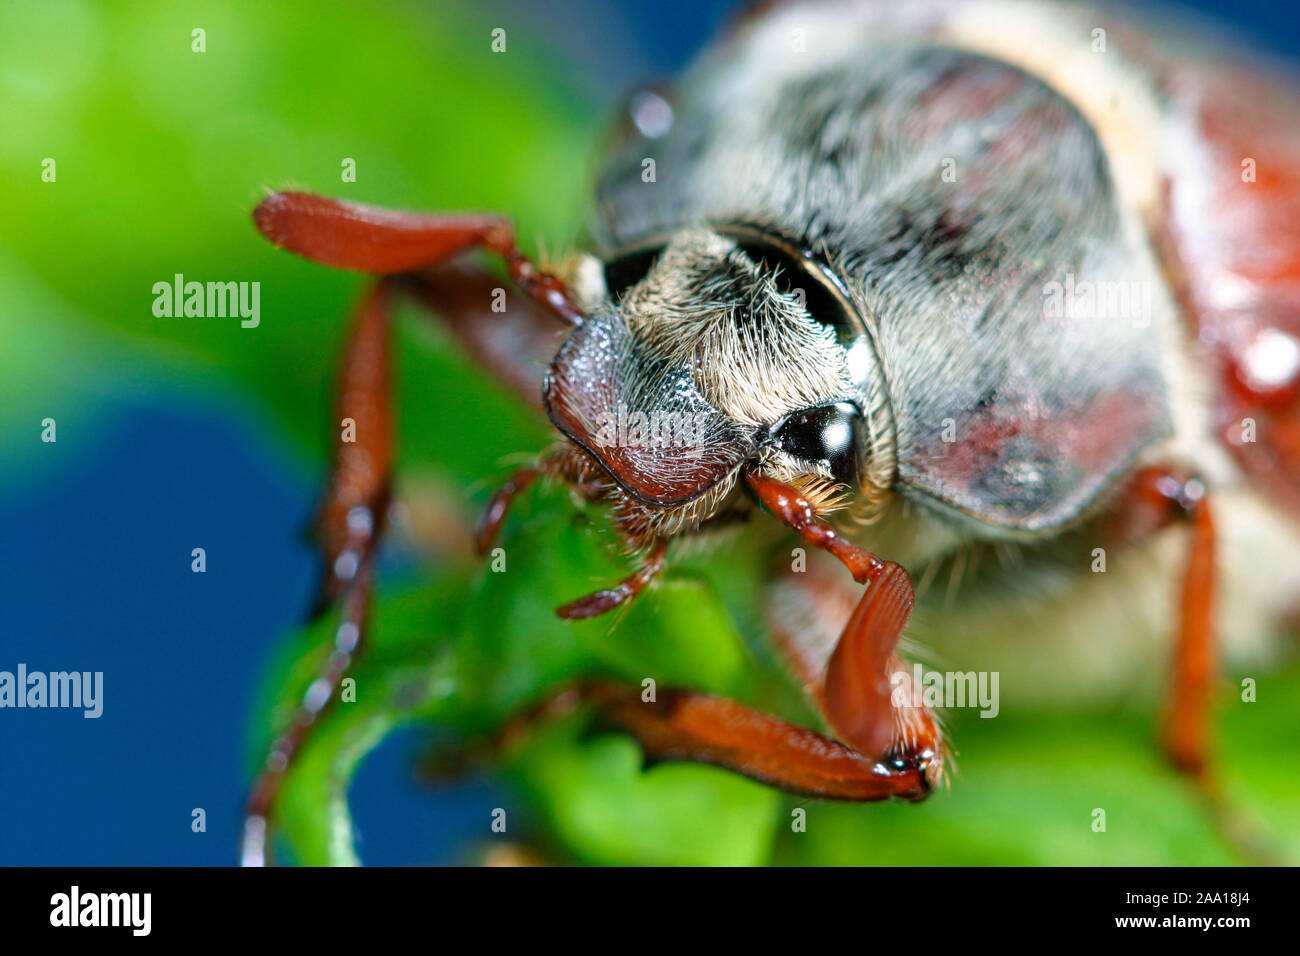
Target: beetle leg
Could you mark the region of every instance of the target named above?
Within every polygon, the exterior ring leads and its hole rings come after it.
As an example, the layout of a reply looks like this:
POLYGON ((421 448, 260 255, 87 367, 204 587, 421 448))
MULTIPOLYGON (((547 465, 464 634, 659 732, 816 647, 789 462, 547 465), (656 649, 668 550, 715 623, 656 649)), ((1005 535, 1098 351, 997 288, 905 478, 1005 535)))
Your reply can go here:
POLYGON ((1214 665, 1214 640, 1213 629, 1215 569, 1215 530, 1209 507, 1202 498, 1190 516, 1193 539, 1182 583, 1179 636, 1175 654, 1174 681, 1170 708, 1166 716, 1162 734, 1164 748, 1176 766, 1198 775, 1204 774, 1209 749, 1210 706, 1214 665))
POLYGON ((326 563, 326 576, 321 591, 321 608, 340 600, 341 612, 332 653, 316 680, 310 685, 286 730, 275 740, 247 801, 241 844, 241 862, 245 865, 263 865, 268 861, 269 820, 285 776, 319 714, 332 699, 364 640, 369 603, 372 559, 387 508, 392 457, 392 421, 389 328, 391 290, 383 280, 367 291, 354 319, 345 349, 339 384, 338 414, 343 423, 332 466, 326 493, 317 518, 317 538, 326 563))
POLYGON ((596 706, 606 725, 637 738, 648 764, 663 761, 686 761, 716 765, 791 793, 826 799, 869 802, 893 798, 916 801, 925 798, 931 789, 923 767, 912 761, 872 761, 843 744, 802 727, 722 697, 676 689, 660 689, 654 702, 642 700, 642 688, 594 679, 570 684, 512 719, 503 729, 448 762, 446 754, 433 754, 423 768, 428 779, 435 780, 458 771, 475 758, 495 759, 501 752, 510 749, 542 723, 569 714, 584 704, 596 706))
POLYGON ((680 760, 716 765, 795 794, 850 801, 876 801, 894 797, 918 801, 928 795, 932 786, 923 760, 915 758, 874 760, 837 741, 726 698, 692 691, 660 690, 655 701, 643 701, 640 688, 597 681, 580 687, 581 698, 597 704, 608 721, 637 738, 650 761, 680 760))
POLYGON ((584 456, 567 443, 562 443, 545 452, 533 463, 513 472, 495 493, 477 522, 475 536, 475 548, 480 557, 490 551, 515 499, 542 477, 557 478, 567 483, 588 501, 597 501, 605 496, 607 485, 591 477, 590 468, 584 456))
POLYGON ((543 472, 541 462, 521 468, 513 473, 501 487, 496 491, 478 521, 475 534, 476 550, 481 558, 491 550, 515 497, 532 485, 543 472))
POLYGON ((1204 781, 1209 749, 1210 707, 1214 661, 1215 530, 1203 483, 1199 479, 1171 469, 1154 467, 1141 470, 1135 477, 1128 497, 1112 517, 1112 529, 1129 539, 1139 538, 1179 520, 1188 523, 1191 533, 1188 561, 1182 578, 1179 608, 1180 617, 1173 659, 1173 678, 1169 706, 1164 717, 1160 738, 1165 753, 1177 768, 1204 781))
POLYGON ((504 290, 502 279, 479 264, 458 259, 396 280, 406 294, 423 306, 477 363, 534 409, 544 411, 541 385, 550 363, 562 343, 565 330, 549 311, 515 289, 504 290))
POLYGON ((1170 698, 1162 719, 1159 737, 1162 750, 1175 768, 1192 778, 1222 836, 1247 860, 1259 865, 1279 864, 1269 836, 1235 811, 1220 791, 1210 763, 1211 710, 1215 663, 1215 528, 1203 481, 1182 469, 1152 466, 1137 472, 1127 494, 1107 519, 1108 530, 1124 541, 1135 541, 1179 520, 1189 526, 1190 536, 1187 561, 1180 584, 1178 629, 1173 652, 1170 698))
POLYGON ((485 249, 500 256, 518 287, 557 317, 572 326, 580 325, 584 318, 561 279, 537 268, 516 246, 513 228, 507 220, 495 216, 433 215, 389 210, 301 192, 277 192, 265 198, 253 212, 255 226, 273 243, 322 264, 380 275, 395 275, 414 272, 439 264, 472 249, 485 249))
POLYGON ((918 762, 933 785, 942 777, 943 743, 937 720, 916 698, 896 646, 915 603, 912 585, 906 570, 850 543, 817 517, 813 506, 794 489, 776 480, 750 472, 745 479, 764 504, 783 522, 801 534, 809 543, 830 553, 848 567, 856 581, 869 585, 852 612, 828 658, 820 687, 813 685, 813 695, 837 734, 861 753, 877 758, 894 757, 918 762))
POLYGON ((611 588, 598 591, 564 605, 555 611, 559 617, 573 620, 590 618, 606 613, 638 596, 662 569, 667 547, 667 539, 659 539, 653 546, 639 569, 611 588))
POLYGON ((885 563, 878 556, 853 544, 841 536, 828 524, 817 517, 815 509, 798 491, 781 482, 754 472, 745 472, 745 480, 761 501, 779 520, 799 533, 810 544, 832 554, 848 568, 855 581, 861 584, 874 580, 885 568, 885 563))
MULTIPOLYGON (((598 479, 593 479, 586 457, 566 443, 542 455, 537 462, 513 473, 495 494, 479 520, 477 531, 477 549, 481 556, 490 550, 514 499, 543 475, 557 477, 567 482, 581 495, 589 500, 598 500, 604 496, 608 486, 598 479)), ((663 568, 668 539, 657 539, 652 545, 640 567, 614 586, 590 594, 557 608, 556 615, 566 619, 586 619, 606 613, 638 596, 663 568)))

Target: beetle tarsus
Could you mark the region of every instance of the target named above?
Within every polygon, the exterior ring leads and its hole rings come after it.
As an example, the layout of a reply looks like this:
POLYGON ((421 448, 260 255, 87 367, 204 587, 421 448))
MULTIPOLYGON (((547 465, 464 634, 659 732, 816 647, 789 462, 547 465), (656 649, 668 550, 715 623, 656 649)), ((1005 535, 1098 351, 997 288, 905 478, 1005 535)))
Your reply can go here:
POLYGON ((377 521, 364 530, 357 532, 340 559, 356 560, 356 571, 342 582, 341 599, 342 609, 331 652, 324 666, 305 692, 289 724, 273 742, 246 803, 240 855, 241 864, 247 866, 265 866, 270 860, 269 845, 274 806, 286 776, 300 752, 319 716, 336 696, 340 685, 364 643, 370 602, 371 567, 378 528, 377 521))
POLYGON ((662 569, 667 547, 667 539, 660 539, 654 546, 639 569, 610 589, 605 589, 568 603, 556 609, 557 616, 570 620, 587 619, 606 613, 638 596, 662 569))
POLYGON ((751 471, 745 473, 745 480, 765 506, 783 523, 800 533, 808 543, 832 554, 846 566, 858 583, 867 583, 884 570, 885 563, 872 553, 856 546, 840 535, 829 525, 818 519, 814 508, 798 491, 775 479, 751 471))

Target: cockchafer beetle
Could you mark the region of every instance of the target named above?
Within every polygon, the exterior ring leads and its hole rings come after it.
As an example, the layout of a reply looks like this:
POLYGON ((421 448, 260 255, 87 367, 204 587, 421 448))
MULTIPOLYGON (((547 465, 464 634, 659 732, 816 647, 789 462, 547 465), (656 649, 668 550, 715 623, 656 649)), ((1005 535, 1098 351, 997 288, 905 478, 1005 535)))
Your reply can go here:
MULTIPOLYGON (((1205 783, 1215 647, 1258 648, 1300 592, 1300 99, 1288 75, 1226 56, 1199 40, 1085 7, 1049 3, 808 1, 765 3, 742 18, 670 96, 640 95, 598 178, 590 249, 549 272, 523 256, 504 218, 398 213, 291 191, 268 196, 253 216, 272 243, 326 265, 380 275, 358 310, 342 364, 340 410, 357 423, 358 442, 339 445, 319 521, 329 574, 323 597, 343 603, 337 650, 319 684, 333 690, 360 645, 392 464, 388 313, 395 294, 425 302, 474 356, 535 404, 538 399, 562 438, 497 492, 479 526, 479 550, 488 550, 514 496, 545 475, 603 503, 643 562, 625 581, 559 608, 565 618, 596 616, 639 595, 665 563, 669 543, 767 511, 830 557, 772 586, 773 634, 833 737, 723 699, 682 689, 643 705, 638 695, 604 683, 580 688, 654 757, 711 762, 795 793, 846 800, 923 799, 942 779, 946 749, 935 715, 897 695, 914 680, 895 648, 915 604, 910 570, 953 582, 928 618, 927 639, 1029 632, 1049 620, 1053 640, 1085 642, 1112 628, 1141 653, 1173 634, 1173 691, 1160 738, 1173 763, 1205 783), (456 257, 475 248, 498 254, 526 298, 503 316, 487 310, 497 279, 456 257), (1134 575, 1088 575, 1097 546, 1142 554, 1134 575)), ((249 801, 244 860, 259 863, 278 782, 327 694, 315 694, 277 744, 249 801)))

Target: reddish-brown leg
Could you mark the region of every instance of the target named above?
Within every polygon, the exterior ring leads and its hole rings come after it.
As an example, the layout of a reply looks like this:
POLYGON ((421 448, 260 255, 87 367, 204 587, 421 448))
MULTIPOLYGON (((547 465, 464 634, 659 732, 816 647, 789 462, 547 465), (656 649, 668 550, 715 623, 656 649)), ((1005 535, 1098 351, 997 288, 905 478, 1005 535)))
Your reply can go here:
MULTIPOLYGON (((248 799, 241 847, 241 861, 254 865, 267 863, 271 812, 286 774, 318 716, 331 699, 363 643, 369 603, 372 559, 386 510, 392 461, 393 423, 389 333, 391 298, 399 289, 423 298, 437 287, 438 275, 377 282, 358 309, 344 354, 338 401, 340 435, 327 490, 316 525, 327 568, 321 591, 320 610, 341 599, 342 611, 331 657, 309 689, 285 732, 277 738, 248 799)), ((461 252, 480 247, 501 255, 512 278, 527 296, 570 325, 580 325, 582 317, 561 281, 539 270, 516 248, 512 229, 503 218, 479 216, 432 216, 389 211, 302 193, 277 193, 264 200, 253 213, 256 226, 274 243, 323 264, 392 277, 441 265, 461 252)), ((496 357, 500 352, 480 335, 460 330, 480 354, 496 357)), ((451 304, 458 315, 464 315, 469 305, 463 300, 451 304)))
POLYGON ((1257 865, 1280 865, 1273 837, 1223 796, 1213 771, 1211 737, 1212 698, 1216 656, 1214 630, 1216 577, 1214 523, 1203 483, 1183 469, 1154 467, 1140 471, 1119 506, 1108 518, 1109 530, 1122 541, 1135 541, 1177 521, 1189 528, 1188 557, 1180 585, 1177 630, 1172 658, 1170 698, 1161 723, 1159 740, 1172 765, 1192 778, 1210 816, 1227 842, 1246 860, 1257 865))
POLYGON ((873 761, 830 738, 728 699, 690 691, 660 689, 657 701, 642 701, 642 689, 600 680, 570 685, 514 719, 495 735, 455 754, 437 753, 430 756, 423 769, 431 781, 461 772, 478 761, 492 761, 544 722, 566 714, 584 704, 596 706, 607 725, 636 737, 648 762, 686 761, 716 765, 791 793, 826 799, 869 802, 892 798, 923 800, 932 789, 923 766, 901 761, 873 761))
POLYGON ((380 275, 408 274, 446 261, 459 254, 479 247, 495 253, 503 258, 508 271, 518 287, 569 325, 581 325, 583 317, 563 283, 557 277, 539 270, 517 248, 512 227, 503 217, 430 215, 384 209, 300 192, 282 192, 270 195, 254 210, 254 221, 261 233, 277 245, 322 264, 380 275))
POLYGON ((915 602, 911 581, 904 569, 852 544, 818 518, 811 504, 793 489, 779 481, 751 472, 745 478, 760 500, 781 521, 800 533, 807 542, 834 555, 849 569, 856 581, 869 585, 844 628, 828 662, 818 701, 835 733, 861 753, 877 758, 891 757, 924 768, 928 781, 937 782, 942 772, 942 740, 936 719, 915 699, 896 647, 915 602))
POLYGON ((655 702, 643 702, 639 688, 595 683, 582 689, 584 698, 595 702, 612 723, 636 737, 650 760, 683 760, 720 766, 791 793, 838 800, 873 801, 895 797, 916 801, 927 796, 932 788, 925 764, 918 761, 870 759, 839 742, 725 698, 688 691, 660 691, 655 702))
POLYGON ((589 681, 568 686, 517 717, 490 739, 479 743, 450 762, 446 754, 434 754, 425 767, 430 779, 439 779, 470 764, 474 759, 492 760, 544 722, 571 712, 582 704, 595 705, 608 725, 636 737, 648 762, 685 761, 712 764, 795 794, 848 801, 921 800, 932 790, 923 767, 898 761, 873 761, 834 740, 728 699, 690 691, 660 689, 657 701, 643 701, 641 688, 601 681, 589 681))
MULTIPOLYGON (((515 472, 493 496, 478 523, 476 547, 481 555, 490 550, 515 498, 543 475, 558 478, 568 483, 588 500, 598 500, 604 496, 607 485, 591 475, 593 467, 582 452, 567 444, 553 449, 541 456, 538 461, 515 472)), ((566 619, 586 619, 605 614, 640 595, 663 568, 667 547, 667 539, 659 539, 654 542, 639 568, 612 587, 595 592, 557 608, 556 615, 566 619)))
POLYGON ((854 545, 840 535, 828 524, 819 519, 812 505, 794 489, 774 479, 752 472, 747 472, 744 478, 762 503, 782 522, 802 535, 808 543, 832 554, 845 565, 858 583, 868 583, 883 571, 885 564, 878 556, 854 545))
MULTIPOLYGON (((515 498, 544 474, 555 475, 571 482, 584 494, 593 497, 601 493, 598 487, 585 487, 578 478, 559 465, 557 459, 544 456, 538 463, 523 468, 512 474, 493 496, 478 523, 476 539, 478 553, 483 556, 490 550, 515 498)), ((661 539, 654 544, 640 567, 613 587, 596 592, 557 608, 556 615, 566 619, 586 619, 606 613, 638 596, 662 569, 668 541, 661 539)))
POLYGON ((317 519, 317 535, 326 566, 321 605, 326 606, 339 599, 341 612, 329 660, 309 687, 288 726, 274 742, 247 801, 241 845, 241 862, 245 865, 264 865, 268 860, 270 815, 286 774, 323 709, 332 699, 364 640, 369 604, 372 559, 388 503, 392 453, 391 374, 389 336, 390 289, 380 281, 365 295, 351 327, 340 377, 337 408, 340 429, 329 482, 317 519))
POLYGON ((1112 518, 1113 529, 1127 540, 1136 540, 1176 521, 1186 522, 1191 534, 1187 564, 1181 582, 1178 626, 1173 658, 1171 697, 1160 735, 1161 744, 1173 765, 1204 782, 1209 754, 1210 710, 1214 661, 1215 528, 1203 483, 1197 478, 1173 469, 1152 467, 1135 475, 1128 497, 1112 518))
POLYGON ((1175 653, 1172 695, 1162 734, 1163 746, 1176 766, 1198 776, 1205 774, 1210 747, 1210 710, 1215 659, 1214 637, 1215 531, 1210 509, 1203 498, 1194 509, 1190 519, 1192 538, 1187 567, 1184 573, 1180 598, 1180 627, 1175 653))
MULTIPOLYGON (((405 286, 427 302, 437 277, 422 278, 410 274, 442 263, 465 251, 481 247, 502 257, 513 280, 528 296, 571 325, 580 325, 584 318, 559 278, 541 271, 518 250, 510 224, 500 217, 429 215, 394 211, 297 192, 282 192, 267 197, 254 211, 254 221, 261 232, 274 243, 323 264, 384 275, 406 275, 405 286)), ((562 606, 557 613, 566 618, 589 618, 606 612, 639 595, 663 566, 663 546, 657 544, 642 567, 615 586, 562 606)), ((504 520, 511 501, 543 472, 537 466, 519 470, 493 498, 479 525, 476 544, 481 553, 487 551, 504 520)))
POLYGON ((585 619, 601 615, 637 597, 662 569, 667 547, 667 539, 660 539, 654 545, 639 569, 611 588, 596 592, 562 606, 555 611, 558 616, 567 619, 585 619))
MULTIPOLYGON (((830 548, 865 581, 874 579, 869 600, 860 601, 842 639, 834 680, 840 682, 824 698, 868 701, 839 722, 842 736, 876 740, 879 726, 888 730, 876 760, 827 737, 724 698, 689 691, 661 690, 658 701, 643 702, 639 688, 592 682, 567 689, 535 710, 518 718, 494 745, 502 746, 542 718, 585 701, 597 705, 611 723, 636 737, 651 760, 683 760, 717 765, 794 793, 840 800, 923 799, 933 788, 940 764, 937 731, 922 708, 906 719, 889 707, 888 691, 872 681, 887 665, 876 666, 876 657, 897 664, 892 652, 911 605, 911 585, 902 569, 843 542, 830 548)), ((562 614, 575 608, 600 613, 636 595, 661 564, 666 543, 660 541, 651 552, 646 567, 618 586, 561 609, 562 614)), ((797 523, 816 541, 837 541, 832 530, 811 519, 797 523)), ((786 488, 795 517, 812 509, 786 488)), ((581 482, 578 469, 559 469, 568 480, 581 482)))
POLYGON ((476 551, 481 556, 486 555, 491 549, 507 516, 514 499, 536 481, 543 473, 543 466, 539 463, 522 468, 512 474, 502 486, 495 492, 487 507, 479 518, 476 529, 476 551))
POLYGON ((513 288, 504 288, 502 279, 486 267, 463 258, 395 279, 402 291, 423 306, 438 325, 453 336, 466 353, 497 382, 505 386, 529 406, 545 413, 541 386, 547 369, 569 330, 545 307, 513 288))

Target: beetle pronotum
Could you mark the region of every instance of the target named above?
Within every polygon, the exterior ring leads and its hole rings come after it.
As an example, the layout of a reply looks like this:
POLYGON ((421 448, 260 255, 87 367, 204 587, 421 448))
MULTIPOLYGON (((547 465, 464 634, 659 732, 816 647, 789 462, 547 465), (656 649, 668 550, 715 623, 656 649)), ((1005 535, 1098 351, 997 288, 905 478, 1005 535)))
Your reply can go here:
MULTIPOLYGON (((1300 99, 1263 70, 1220 59, 1191 40, 1159 38, 1082 7, 996 2, 820 2, 769 3, 702 58, 670 100, 643 97, 599 175, 590 249, 548 273, 521 254, 505 218, 397 213, 302 193, 271 194, 254 212, 257 228, 275 244, 326 265, 378 275, 352 323, 340 381, 340 412, 356 421, 358 442, 338 446, 319 523, 328 572, 323 600, 343 603, 335 655, 271 757, 250 799, 243 857, 260 863, 278 780, 361 644, 392 462, 388 314, 396 294, 428 304, 476 358, 537 401, 529 359, 552 353, 540 397, 561 438, 497 492, 479 528, 479 550, 488 551, 513 499, 541 476, 569 483, 586 498, 604 502, 643 563, 623 581, 558 609, 568 619, 595 616, 638 596, 669 559, 671 541, 767 512, 843 566, 775 581, 774 636, 830 732, 823 735, 719 697, 678 689, 652 703, 609 683, 580 688, 653 756, 713 763, 796 793, 848 800, 922 799, 941 781, 946 746, 934 714, 893 696, 913 680, 896 646, 914 606, 912 569, 956 571, 974 558, 1017 550, 1024 564, 986 569, 983 576, 1030 575, 1044 563, 1084 576, 1093 547, 1144 549, 1170 525, 1187 529, 1141 583, 1174 643, 1173 691, 1160 739, 1173 763, 1208 784, 1208 705, 1217 639, 1249 643, 1293 608, 1300 575, 1300 99), (525 297, 512 305, 509 337, 488 307, 496 279, 456 257, 477 248, 498 255, 525 297), (671 424, 667 431, 623 428, 630 414, 671 424), (1244 176, 1243 155, 1257 159, 1258 178, 1244 176)), ((992 629, 1000 619, 996 596, 938 610, 937 627, 992 629)), ((1044 598, 1061 627, 1095 628, 1091 606, 1044 598)))

